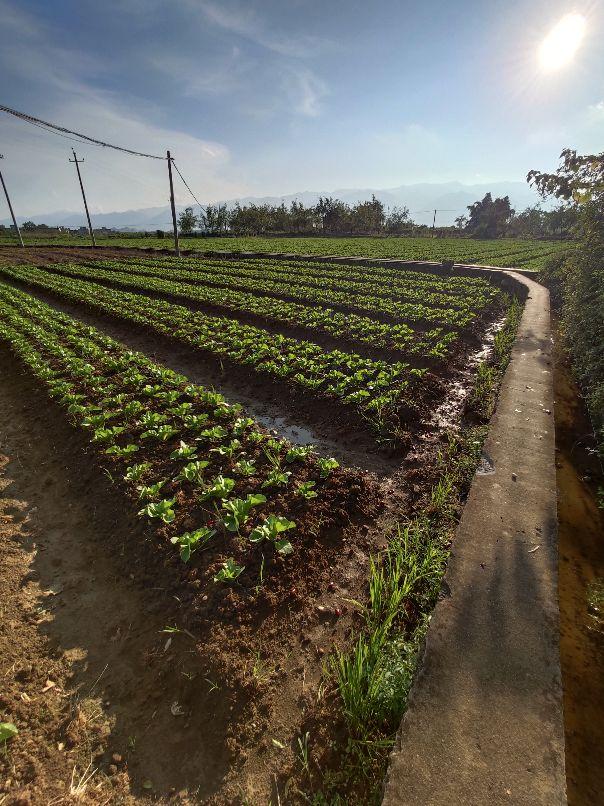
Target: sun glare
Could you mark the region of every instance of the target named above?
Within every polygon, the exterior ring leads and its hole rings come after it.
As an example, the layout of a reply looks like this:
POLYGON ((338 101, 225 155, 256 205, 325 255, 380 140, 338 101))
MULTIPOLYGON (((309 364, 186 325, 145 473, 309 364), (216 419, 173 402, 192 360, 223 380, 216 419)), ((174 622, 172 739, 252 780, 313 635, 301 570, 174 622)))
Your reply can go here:
POLYGON ((556 24, 543 41, 539 49, 539 62, 542 69, 547 72, 553 72, 565 66, 571 62, 585 34, 586 24, 585 17, 577 13, 572 13, 566 15, 556 24))

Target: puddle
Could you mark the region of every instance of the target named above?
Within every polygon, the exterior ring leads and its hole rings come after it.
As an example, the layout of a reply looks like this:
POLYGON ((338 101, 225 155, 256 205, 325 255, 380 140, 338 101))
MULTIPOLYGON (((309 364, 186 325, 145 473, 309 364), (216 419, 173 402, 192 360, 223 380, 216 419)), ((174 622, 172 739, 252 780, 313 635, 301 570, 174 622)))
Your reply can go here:
POLYGON ((462 414, 465 402, 469 394, 474 374, 478 365, 489 357, 493 349, 495 336, 502 328, 506 320, 505 315, 487 328, 482 346, 469 355, 463 367, 451 382, 444 400, 436 409, 429 422, 432 427, 441 430, 457 430, 460 426, 462 414))
POLYGON ((487 475, 495 473, 495 468, 494 464, 490 458, 487 454, 483 452, 481 456, 479 465, 476 471, 476 475, 487 475))

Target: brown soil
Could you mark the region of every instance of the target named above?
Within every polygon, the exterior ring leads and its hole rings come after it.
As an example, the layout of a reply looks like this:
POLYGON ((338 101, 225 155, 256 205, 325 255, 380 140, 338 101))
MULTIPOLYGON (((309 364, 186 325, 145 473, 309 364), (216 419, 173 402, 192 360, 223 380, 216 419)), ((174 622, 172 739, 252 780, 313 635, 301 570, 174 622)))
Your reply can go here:
POLYGON ((559 586, 561 625, 561 663, 563 675, 567 789, 569 806, 582 806, 603 803, 604 783, 604 625, 602 612, 594 613, 589 603, 589 586, 599 580, 604 586, 604 519, 597 505, 597 489, 604 486, 604 477, 594 452, 593 430, 578 388, 572 379, 566 358, 558 348, 554 377, 555 389, 556 459, 558 495, 559 545, 559 586))

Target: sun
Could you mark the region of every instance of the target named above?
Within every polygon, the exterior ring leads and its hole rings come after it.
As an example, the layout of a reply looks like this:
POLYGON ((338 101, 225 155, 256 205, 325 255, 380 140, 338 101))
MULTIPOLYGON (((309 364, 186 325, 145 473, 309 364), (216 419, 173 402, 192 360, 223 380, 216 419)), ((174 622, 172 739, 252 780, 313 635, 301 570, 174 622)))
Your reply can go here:
POLYGON ((571 62, 583 39, 586 28, 586 19, 582 14, 572 13, 564 16, 551 30, 539 47, 539 64, 544 71, 551 72, 558 70, 571 62))

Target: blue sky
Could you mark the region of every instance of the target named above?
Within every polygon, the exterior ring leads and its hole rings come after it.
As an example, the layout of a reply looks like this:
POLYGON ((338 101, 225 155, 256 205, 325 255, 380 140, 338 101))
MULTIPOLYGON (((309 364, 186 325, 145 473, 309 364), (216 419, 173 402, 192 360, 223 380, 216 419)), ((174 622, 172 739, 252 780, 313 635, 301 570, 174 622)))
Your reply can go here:
MULTIPOLYGON (((602 5, 591 0, 571 4, 554 0, 472 0, 415 2, 319 0, 244 2, 237 0, 133 0, 100 3, 88 0, 0 0, 0 67, 3 77, 0 103, 125 146, 161 154, 169 148, 202 201, 246 195, 280 195, 298 191, 358 187, 386 188, 408 183, 457 180, 468 183, 523 179, 529 168, 554 168, 562 147, 601 151, 604 140, 604 13, 602 5), (544 74, 536 60, 539 43, 557 21, 568 12, 580 12, 588 19, 587 35, 573 62, 558 73, 544 74)), ((67 163, 71 142, 0 115, 0 153, 4 153, 3 169, 19 211, 27 215, 80 206, 72 168, 67 163)), ((120 210, 166 204, 165 164, 77 145, 94 211, 120 210)), ((188 202, 186 189, 178 188, 177 201, 188 202)))

